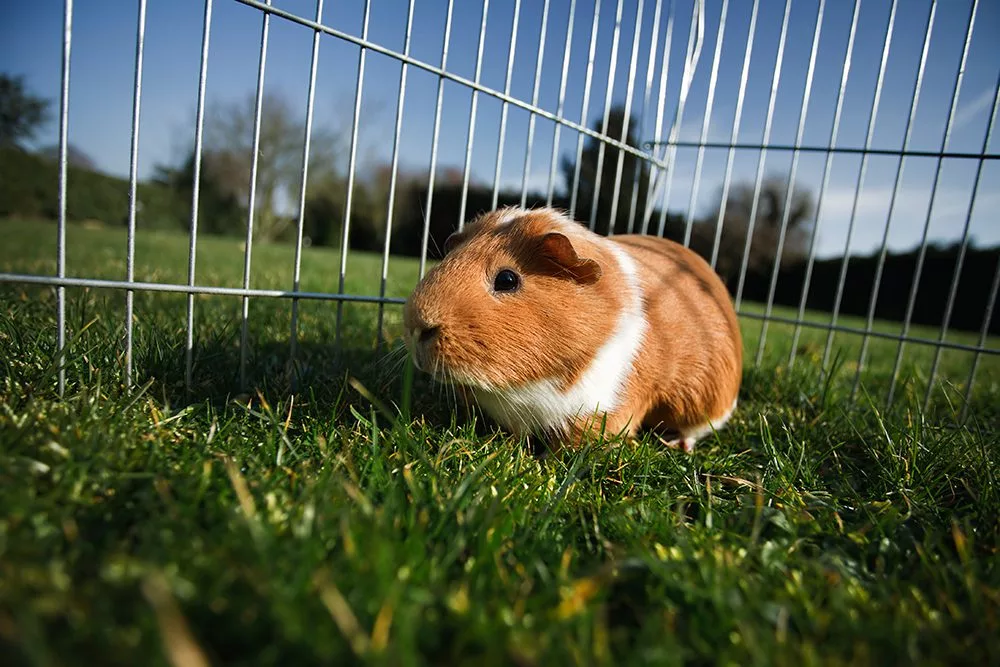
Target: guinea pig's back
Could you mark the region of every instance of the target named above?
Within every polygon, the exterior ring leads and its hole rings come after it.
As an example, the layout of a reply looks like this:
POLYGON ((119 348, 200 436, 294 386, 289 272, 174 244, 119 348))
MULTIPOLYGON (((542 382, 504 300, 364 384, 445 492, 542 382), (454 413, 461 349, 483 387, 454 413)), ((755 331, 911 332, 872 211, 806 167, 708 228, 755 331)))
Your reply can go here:
POLYGON ((742 343, 739 325, 729 292, 721 279, 701 256, 682 245, 659 237, 636 235, 617 235, 609 238, 628 251, 637 263, 642 280, 647 315, 650 327, 647 343, 647 353, 662 370, 661 380, 672 386, 680 382, 695 390, 699 397, 689 397, 697 403, 706 401, 714 406, 730 407, 739 387, 742 370, 742 343))

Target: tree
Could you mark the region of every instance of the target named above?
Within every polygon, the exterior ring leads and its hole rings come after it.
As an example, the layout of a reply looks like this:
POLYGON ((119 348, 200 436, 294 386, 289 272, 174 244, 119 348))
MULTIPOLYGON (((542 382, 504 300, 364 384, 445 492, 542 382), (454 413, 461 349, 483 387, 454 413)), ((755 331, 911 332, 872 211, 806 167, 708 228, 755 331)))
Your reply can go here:
MULTIPOLYGON (((264 96, 261 117, 255 200, 255 237, 272 240, 288 232, 297 218, 290 212, 296 209, 301 184, 304 119, 295 114, 285 98, 274 94, 264 96)), ((222 193, 246 204, 249 198, 255 112, 255 97, 251 95, 243 100, 219 104, 211 108, 206 116, 203 173, 209 173, 222 193)), ((342 146, 342 133, 333 132, 314 125, 310 144, 309 183, 327 183, 337 180, 335 159, 342 146)))
MULTIPOLYGON (((199 184, 199 229, 207 233, 220 234, 238 234, 244 227, 246 219, 246 210, 232 193, 225 190, 217 181, 213 172, 202 168, 199 184)), ((193 192, 195 155, 192 149, 179 167, 157 166, 152 180, 164 186, 175 194, 177 208, 177 222, 184 228, 188 227, 190 220, 190 208, 193 192)))
POLYGON ((12 76, 0 73, 0 147, 18 146, 34 137, 38 130, 47 122, 50 103, 47 99, 34 96, 27 91, 22 76, 12 76))
MULTIPOLYGON (((67 144, 67 161, 69 166, 76 167, 92 171, 98 171, 97 165, 89 155, 79 148, 72 144, 67 144)), ((57 161, 59 158, 59 145, 48 146, 38 151, 39 155, 50 161, 57 161)))
MULTIPOLYGON (((765 179, 761 184, 754 228, 747 261, 747 273, 768 272, 775 262, 787 192, 787 179, 780 176, 773 176, 765 179)), ((717 271, 729 284, 738 276, 745 251, 754 199, 754 188, 752 183, 740 183, 731 188, 724 211, 716 267, 717 271)), ((813 223, 813 198, 809 191, 793 190, 781 258, 781 266, 791 266, 805 259, 810 229, 813 223)), ((711 257, 721 205, 721 201, 716 204, 708 217, 697 222, 692 229, 692 249, 707 258, 711 257)))
MULTIPOLYGON (((638 177, 638 186, 636 206, 636 219, 641 220, 645 207, 649 185, 649 166, 645 160, 606 144, 600 178, 596 220, 596 231, 603 233, 613 232, 620 233, 626 232, 632 199, 633 187, 638 177), (623 154, 623 166, 615 216, 613 222, 611 213, 618 160, 623 154)), ((586 222, 590 220, 597 173, 600 142, 592 138, 588 138, 581 156, 579 186, 576 207, 576 219, 586 222)), ((623 107, 615 107, 610 110, 606 136, 619 140, 622 139, 626 114, 623 107)), ((576 164, 568 158, 564 158, 561 165, 566 197, 571 196, 576 164)), ((637 123, 633 117, 629 123, 629 131, 623 142, 632 147, 638 147, 636 132, 637 123)), ((596 131, 600 131, 600 120, 593 125, 596 131)))

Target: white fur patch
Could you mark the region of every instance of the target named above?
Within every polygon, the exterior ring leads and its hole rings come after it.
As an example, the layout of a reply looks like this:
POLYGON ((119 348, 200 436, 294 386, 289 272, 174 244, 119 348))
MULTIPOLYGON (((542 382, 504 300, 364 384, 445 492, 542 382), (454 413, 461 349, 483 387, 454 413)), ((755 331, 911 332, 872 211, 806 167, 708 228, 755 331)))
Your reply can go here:
POLYGON ((597 352, 589 367, 572 387, 565 391, 559 389, 557 379, 544 379, 518 388, 496 391, 477 389, 476 394, 480 405, 500 423, 515 433, 522 434, 540 430, 566 428, 575 418, 610 412, 619 405, 622 392, 631 373, 634 361, 641 347, 647 326, 642 300, 642 292, 636 264, 629 254, 610 241, 607 246, 615 257, 627 285, 627 301, 611 336, 597 352))
POLYGON ((687 430, 682 434, 686 440, 690 440, 693 447, 694 442, 724 427, 731 417, 737 406, 738 397, 733 402, 729 409, 722 415, 706 423, 687 430))

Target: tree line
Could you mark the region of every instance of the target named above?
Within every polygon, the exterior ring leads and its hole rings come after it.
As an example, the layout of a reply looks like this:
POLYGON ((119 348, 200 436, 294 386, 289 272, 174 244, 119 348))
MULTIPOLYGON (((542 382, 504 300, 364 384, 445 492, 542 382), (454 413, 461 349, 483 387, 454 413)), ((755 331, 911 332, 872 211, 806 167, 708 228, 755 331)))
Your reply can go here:
MULTIPOLYGON (((755 201, 754 183, 734 183, 724 200, 720 191, 706 215, 689 217, 657 209, 649 212, 654 231, 663 215, 666 237, 687 242, 703 257, 716 259, 716 270, 735 293, 746 255, 744 299, 765 302, 776 262, 779 268, 775 304, 798 306, 807 272, 807 257, 816 213, 812 194, 796 187, 788 199, 786 177, 768 177, 760 184, 752 236, 749 229, 755 201), (782 223, 787 218, 780 259, 777 254, 782 223)), ((598 233, 626 233, 644 218, 651 185, 651 164, 632 154, 607 146, 587 136, 578 164, 573 156, 559 161, 560 184, 553 194, 552 206, 574 211, 577 221, 593 221, 598 233), (622 164, 617 202, 612 195, 619 158, 622 164)), ((206 113, 199 193, 199 228, 202 233, 241 236, 245 234, 253 153, 254 97, 211 106, 206 113)), ((25 151, 22 146, 48 118, 48 102, 28 94, 21 79, 0 77, 0 215, 54 218, 56 201, 55 150, 25 151)), ((254 232, 256 242, 283 242, 296 237, 305 122, 283 97, 272 95, 264 98, 256 168, 254 232)), ((441 168, 430 192, 427 172, 398 172, 389 249, 395 255, 420 256, 426 224, 430 259, 440 258, 444 240, 456 227, 461 213, 462 173, 454 168, 441 168)), ((339 247, 347 200, 347 132, 314 125, 311 135, 302 231, 309 245, 339 247)), ((196 156, 191 148, 179 163, 158 165, 152 178, 140 184, 138 223, 143 226, 189 228, 196 156)), ((110 223, 124 223, 128 202, 123 180, 99 173, 87 156, 71 147, 67 206, 69 219, 95 219, 110 223)), ((363 251, 381 251, 385 243, 391 171, 387 164, 356 171, 351 207, 350 248, 363 251)), ((992 278, 1000 258, 1000 249, 968 249, 950 323, 955 329, 980 329, 992 278)), ((912 322, 935 325, 942 321, 958 246, 928 248, 912 322)), ((904 316, 917 260, 917 250, 885 257, 875 317, 900 321, 904 316)), ((866 316, 878 257, 851 257, 840 313, 866 316)), ((841 264, 839 257, 813 263, 807 308, 832 311, 841 264)), ((607 134, 637 148, 636 121, 618 107, 608 117, 607 134)), ((492 208, 493 188, 471 183, 466 193, 465 218, 492 208)), ((521 190, 497 192, 498 205, 520 204, 521 190)), ((525 192, 527 206, 546 204, 546 193, 525 192)), ((1000 308, 989 324, 992 333, 1000 333, 1000 308)))

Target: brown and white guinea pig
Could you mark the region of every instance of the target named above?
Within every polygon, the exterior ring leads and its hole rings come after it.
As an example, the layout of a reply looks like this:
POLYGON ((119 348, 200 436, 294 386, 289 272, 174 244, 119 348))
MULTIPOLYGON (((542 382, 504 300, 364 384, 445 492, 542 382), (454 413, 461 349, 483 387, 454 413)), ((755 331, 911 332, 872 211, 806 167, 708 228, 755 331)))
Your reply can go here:
POLYGON ((505 208, 483 215, 446 240, 444 260, 425 275, 408 299, 404 312, 406 340, 417 368, 440 380, 466 387, 483 410, 512 433, 543 435, 552 450, 580 444, 583 435, 599 433, 633 436, 642 427, 675 434, 669 444, 691 451, 696 440, 723 426, 735 408, 741 379, 742 343, 738 321, 725 285, 702 258, 680 244, 657 237, 637 235, 599 236, 553 209, 505 208))

